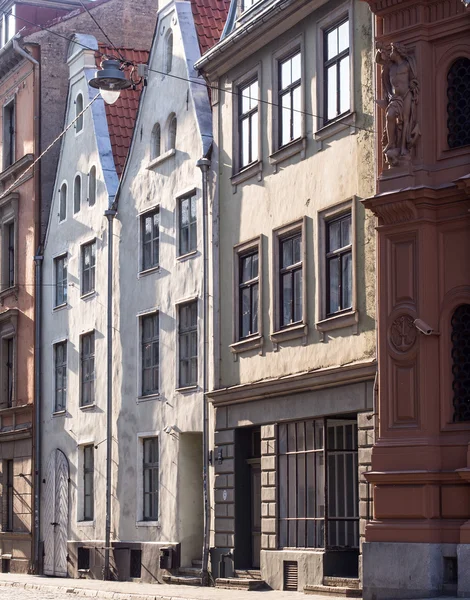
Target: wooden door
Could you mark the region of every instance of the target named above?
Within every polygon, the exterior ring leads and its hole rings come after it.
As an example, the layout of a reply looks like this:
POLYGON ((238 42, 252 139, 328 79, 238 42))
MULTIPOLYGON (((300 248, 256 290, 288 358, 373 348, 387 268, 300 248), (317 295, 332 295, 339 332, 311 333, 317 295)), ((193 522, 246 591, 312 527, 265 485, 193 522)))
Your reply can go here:
POLYGON ((252 567, 256 569, 260 568, 261 533, 261 470, 259 459, 256 463, 254 460, 251 464, 251 515, 252 537, 252 567))
POLYGON ((60 450, 56 449, 51 454, 47 465, 45 491, 44 524, 44 574, 52 576, 67 577, 67 570, 68 504, 68 487, 69 471, 67 458, 60 450))

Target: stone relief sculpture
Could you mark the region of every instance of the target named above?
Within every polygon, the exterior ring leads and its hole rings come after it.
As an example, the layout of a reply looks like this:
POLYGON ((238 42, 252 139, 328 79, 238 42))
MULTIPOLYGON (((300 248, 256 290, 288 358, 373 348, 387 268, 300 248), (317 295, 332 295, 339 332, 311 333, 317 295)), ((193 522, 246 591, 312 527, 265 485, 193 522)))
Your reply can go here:
POLYGON ((411 150, 415 145, 420 134, 419 125, 417 121, 417 107, 419 92, 419 87, 415 57, 403 44, 391 42, 390 46, 377 45, 376 61, 382 68, 382 83, 386 98, 377 100, 377 105, 385 111, 386 121, 382 142, 384 155, 387 163, 391 166, 397 166, 411 160, 411 150))

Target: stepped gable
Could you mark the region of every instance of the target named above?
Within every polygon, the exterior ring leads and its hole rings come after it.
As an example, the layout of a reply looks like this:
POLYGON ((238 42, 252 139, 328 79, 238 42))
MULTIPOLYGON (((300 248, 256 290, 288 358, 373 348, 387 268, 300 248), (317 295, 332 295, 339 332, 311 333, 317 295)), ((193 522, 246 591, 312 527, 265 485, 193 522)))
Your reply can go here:
POLYGON ((226 21, 230 5, 230 0, 191 0, 192 11, 200 48, 201 56, 219 41, 226 21))
MULTIPOLYGON (((131 89, 123 90, 115 104, 111 105, 105 104, 105 108, 112 150, 117 174, 119 178, 121 177, 131 142, 139 105, 140 95, 143 88, 140 84, 136 90, 131 89)), ((119 52, 125 60, 137 64, 148 64, 149 51, 122 48, 118 48, 119 52)), ((100 43, 99 50, 96 54, 96 62, 98 69, 104 55, 112 57, 117 55, 116 49, 100 43)), ((126 67, 124 72, 128 78, 130 74, 130 67, 126 67)))

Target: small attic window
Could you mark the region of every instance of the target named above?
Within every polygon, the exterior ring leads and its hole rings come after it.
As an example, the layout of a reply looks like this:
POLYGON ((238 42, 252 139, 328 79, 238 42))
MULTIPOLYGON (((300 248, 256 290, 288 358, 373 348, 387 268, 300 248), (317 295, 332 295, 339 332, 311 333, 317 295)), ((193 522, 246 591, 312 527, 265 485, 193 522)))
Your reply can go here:
POLYGON ((165 52, 165 72, 170 73, 172 69, 173 51, 173 34, 171 30, 167 33, 165 52))
POLYGON ((161 153, 161 129, 159 123, 156 123, 153 128, 152 134, 151 147, 151 160, 155 159, 159 157, 161 153))
POLYGON ((74 214, 78 213, 80 211, 81 205, 81 178, 80 174, 77 174, 74 181, 74 214))
POLYGON ((169 117, 168 133, 168 137, 167 139, 168 143, 167 150, 174 150, 176 147, 177 118, 174 114, 169 117))
POLYGON ((83 128, 83 115, 79 114, 82 113, 83 109, 83 97, 81 93, 79 93, 76 98, 75 105, 75 118, 77 119, 75 123, 75 129, 76 133, 79 133, 83 128))
POLYGON ((89 173, 88 180, 89 178, 88 185, 88 200, 89 206, 94 206, 96 199, 96 167, 92 166, 89 173))
POLYGON ((65 181, 60 188, 59 197, 59 222, 63 222, 66 218, 67 200, 67 185, 65 181))

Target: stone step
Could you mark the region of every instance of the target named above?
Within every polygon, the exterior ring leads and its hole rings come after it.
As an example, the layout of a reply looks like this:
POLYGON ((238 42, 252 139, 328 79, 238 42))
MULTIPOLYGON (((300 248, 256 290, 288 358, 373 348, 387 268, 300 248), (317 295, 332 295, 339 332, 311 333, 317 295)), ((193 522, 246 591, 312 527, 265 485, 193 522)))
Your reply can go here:
POLYGON ((192 562, 191 563, 192 567, 197 568, 198 568, 202 569, 202 562, 204 562, 200 559, 194 559, 190 561, 192 562))
POLYGON ((165 583, 170 584, 179 585, 202 586, 202 581, 201 577, 173 575, 163 575, 162 579, 165 583))
POLYGON ((177 576, 182 576, 180 575, 195 577, 201 577, 201 568, 195 567, 179 567, 177 571, 177 576))
POLYGON ((328 586, 358 589, 360 588, 360 579, 356 578, 325 576, 323 579, 323 585, 328 586))
POLYGON ((362 589, 355 588, 334 586, 320 585, 305 585, 304 588, 304 594, 311 594, 331 596, 339 596, 351 598, 362 598, 362 589))
POLYGON ((246 579, 238 577, 231 578, 217 578, 215 581, 215 587, 225 589, 233 589, 249 591, 258 590, 263 589, 266 585, 264 580, 250 579, 246 579))
POLYGON ((245 579, 248 579, 261 580, 261 573, 259 569, 238 569, 234 571, 234 577, 245 579))

